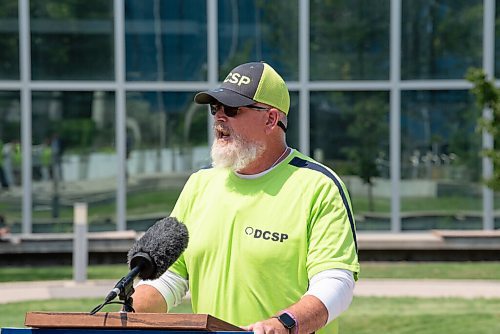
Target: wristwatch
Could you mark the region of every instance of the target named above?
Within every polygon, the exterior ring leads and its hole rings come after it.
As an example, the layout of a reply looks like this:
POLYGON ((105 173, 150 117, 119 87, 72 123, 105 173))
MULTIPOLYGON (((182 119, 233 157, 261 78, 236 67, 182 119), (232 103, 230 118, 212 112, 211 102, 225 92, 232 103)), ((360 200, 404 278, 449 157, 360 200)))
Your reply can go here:
POLYGON ((285 328, 289 330, 289 333, 294 333, 297 325, 297 323, 293 315, 286 311, 275 317, 276 318, 282 323, 285 328))

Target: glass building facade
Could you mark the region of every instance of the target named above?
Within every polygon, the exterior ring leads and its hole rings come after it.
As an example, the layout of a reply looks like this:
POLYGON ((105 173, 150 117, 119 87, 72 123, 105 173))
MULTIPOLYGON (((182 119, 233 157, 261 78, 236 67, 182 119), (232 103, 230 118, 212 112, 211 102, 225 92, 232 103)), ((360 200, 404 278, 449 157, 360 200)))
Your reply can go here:
POLYGON ((493 139, 476 131, 477 121, 483 112, 476 105, 464 75, 470 67, 483 68, 489 77, 500 76, 500 23, 500 0, 273 0, 72 0, 3 0, 0 4, 0 150, 0 224, 9 226, 13 233, 64 232, 72 230, 73 206, 77 201, 89 203, 89 231, 143 229, 168 214, 189 174, 210 163, 211 128, 212 120, 205 107, 192 103, 195 92, 215 87, 234 66, 247 61, 266 61, 282 74, 292 92, 287 143, 332 168, 343 178, 350 192, 359 230, 401 231, 438 229, 500 229, 500 218, 493 213, 500 207, 500 197, 483 185, 482 179, 491 176, 492 164, 479 153, 493 139))

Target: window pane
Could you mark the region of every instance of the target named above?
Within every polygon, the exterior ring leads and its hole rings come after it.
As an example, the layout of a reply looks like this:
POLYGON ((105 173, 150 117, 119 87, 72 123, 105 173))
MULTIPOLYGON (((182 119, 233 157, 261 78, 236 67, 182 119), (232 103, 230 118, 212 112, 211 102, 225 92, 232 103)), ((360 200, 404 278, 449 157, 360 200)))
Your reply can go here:
POLYGON ((135 92, 127 92, 127 173, 128 177, 127 198, 127 216, 130 224, 151 224, 157 218, 164 217, 170 213, 183 185, 191 172, 210 165, 210 157, 208 141, 208 110, 206 106, 193 103, 193 93, 135 92), (148 214, 149 219, 145 219, 144 214, 148 214))
POLYGON ((482 56, 482 27, 483 1, 479 0, 407 0, 402 2, 402 50, 401 71, 403 79, 463 79, 468 67, 473 66, 481 66, 482 56))
POLYGON ((390 213, 389 146, 389 94, 385 92, 313 92, 311 96, 311 151, 314 158, 332 168, 344 181, 349 191, 355 215, 358 219, 357 228, 362 230, 369 229, 389 229, 390 213))
POLYGON ((286 80, 298 80, 298 0, 277 0, 271 1, 249 0, 234 1, 226 0, 220 0, 218 17, 219 57, 220 68, 219 77, 222 81, 230 70, 242 63, 254 61, 266 61, 286 80))
POLYGON ((19 45, 18 41, 19 37, 18 12, 18 0, 3 0, 0 4, 0 80, 19 79, 19 45))
POLYGON ((73 210, 73 202, 88 202, 89 230, 115 230, 116 173, 115 130, 114 93, 99 91, 91 92, 53 92, 33 92, 32 120, 33 128, 32 140, 33 188, 33 232, 47 232, 51 231, 66 232, 72 230, 73 210))
POLYGON ((299 92, 290 92, 290 109, 287 118, 288 122, 287 126, 286 139, 288 146, 292 147, 299 150, 299 145, 300 141, 299 136, 299 127, 300 129, 299 120, 299 92))
POLYGON ((69 1, 47 0, 45 1, 30 1, 31 19, 32 79, 37 80, 114 80, 113 41, 113 0, 79 0, 69 1))
POLYGON ((389 78, 389 50, 390 0, 336 0, 334 1, 312 1, 310 7, 310 74, 311 80, 384 80, 389 78))
POLYGON ((481 209, 482 205, 480 148, 481 134, 475 131, 476 123, 479 113, 470 94, 466 91, 406 91, 402 95, 401 134, 402 145, 401 160, 401 204, 403 215, 408 218, 403 223, 403 229, 410 230, 419 229, 480 229, 482 225, 481 209))
POLYGON ((500 77, 500 1, 496 0, 495 5, 495 53, 494 57, 495 63, 495 76, 496 78, 500 77))
POLYGON ((207 63, 207 34, 206 1, 191 0, 161 1, 125 0, 126 55, 126 80, 143 81, 203 81, 207 79, 206 69, 207 63))
POLYGON ((21 233, 22 211, 21 165, 21 147, 20 138, 21 134, 20 125, 21 121, 20 100, 20 96, 18 92, 0 92, 0 229, 6 228, 15 233, 21 233))

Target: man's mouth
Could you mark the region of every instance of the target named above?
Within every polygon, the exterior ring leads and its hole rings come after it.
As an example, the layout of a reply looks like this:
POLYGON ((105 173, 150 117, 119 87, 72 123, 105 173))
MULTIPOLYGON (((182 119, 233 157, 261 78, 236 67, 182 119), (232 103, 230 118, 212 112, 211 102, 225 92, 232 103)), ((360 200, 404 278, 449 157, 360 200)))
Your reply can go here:
POLYGON ((220 125, 215 125, 215 135, 216 139, 221 140, 219 139, 226 140, 230 139, 231 135, 231 133, 230 129, 224 126, 220 125))

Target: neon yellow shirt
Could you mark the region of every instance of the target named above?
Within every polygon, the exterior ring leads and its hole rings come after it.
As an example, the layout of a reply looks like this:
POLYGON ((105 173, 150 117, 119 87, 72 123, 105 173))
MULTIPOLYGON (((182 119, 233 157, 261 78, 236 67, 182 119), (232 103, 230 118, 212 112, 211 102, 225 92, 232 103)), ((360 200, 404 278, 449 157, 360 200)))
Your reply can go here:
MULTIPOLYGON (((356 280, 359 270, 354 221, 349 197, 344 185, 335 173, 298 152, 294 151, 281 163, 268 173, 256 179, 242 179, 228 169, 214 168, 201 170, 191 176, 184 188, 171 215, 185 223, 189 231, 189 244, 186 250, 170 270, 189 280, 193 311, 197 313, 207 313, 236 325, 243 326, 268 318, 299 300, 307 290, 310 277, 322 271, 334 268, 353 270, 356 280)), ((337 328, 335 319, 330 327, 337 328)))

